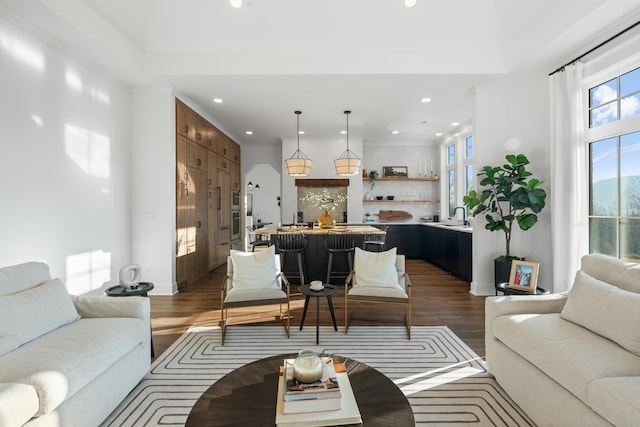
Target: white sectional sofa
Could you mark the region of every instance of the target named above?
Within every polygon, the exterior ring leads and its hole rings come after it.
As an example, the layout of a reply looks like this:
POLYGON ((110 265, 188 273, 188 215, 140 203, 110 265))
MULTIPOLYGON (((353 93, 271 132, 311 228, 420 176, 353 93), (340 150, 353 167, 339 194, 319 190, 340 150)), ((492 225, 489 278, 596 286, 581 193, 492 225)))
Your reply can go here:
POLYGON ((640 421, 640 266, 602 255, 588 255, 583 257, 572 288, 566 293, 536 296, 489 297, 486 301, 486 359, 490 371, 508 394, 539 426, 639 426, 640 421))
POLYGON ((150 306, 148 298, 139 297, 113 298, 104 296, 74 297, 68 294, 63 283, 57 279, 51 279, 48 266, 40 262, 31 262, 0 269, 0 427, 26 426, 79 427, 97 427, 140 381, 150 368, 150 306))

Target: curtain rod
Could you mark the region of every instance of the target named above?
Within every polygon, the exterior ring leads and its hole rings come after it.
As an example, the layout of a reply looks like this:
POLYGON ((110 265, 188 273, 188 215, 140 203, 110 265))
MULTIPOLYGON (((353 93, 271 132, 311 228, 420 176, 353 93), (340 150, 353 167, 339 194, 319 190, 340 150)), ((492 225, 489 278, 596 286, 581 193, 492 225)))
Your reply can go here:
POLYGON ((562 71, 565 67, 574 63, 608 43, 629 31, 640 24, 640 21, 635 23, 616 34, 599 44, 591 49, 568 62, 549 74, 549 76, 553 75, 558 72, 562 71))

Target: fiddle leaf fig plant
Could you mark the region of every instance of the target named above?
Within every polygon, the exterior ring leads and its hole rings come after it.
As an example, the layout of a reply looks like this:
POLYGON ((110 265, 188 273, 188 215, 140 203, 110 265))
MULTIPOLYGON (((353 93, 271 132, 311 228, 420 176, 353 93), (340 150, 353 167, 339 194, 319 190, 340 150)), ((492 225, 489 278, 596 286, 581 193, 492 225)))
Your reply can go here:
POLYGON ((545 206, 546 192, 540 187, 544 182, 531 176, 531 172, 527 171, 526 167, 530 162, 524 154, 515 155, 511 154, 506 156, 507 163, 500 166, 485 166, 477 176, 481 177, 479 185, 483 187, 479 193, 473 189, 468 195, 464 196, 463 201, 469 212, 475 216, 485 213, 486 222, 485 229, 492 231, 503 231, 505 236, 506 253, 501 257, 508 260, 519 259, 510 255, 510 243, 515 221, 521 230, 529 230, 538 222, 538 215, 545 206))

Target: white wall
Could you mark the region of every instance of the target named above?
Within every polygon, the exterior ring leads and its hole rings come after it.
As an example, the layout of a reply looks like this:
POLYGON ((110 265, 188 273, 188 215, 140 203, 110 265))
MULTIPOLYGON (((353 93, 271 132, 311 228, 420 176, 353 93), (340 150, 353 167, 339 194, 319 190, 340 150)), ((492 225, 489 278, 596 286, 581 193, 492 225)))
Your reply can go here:
MULTIPOLYGON (((549 101, 546 76, 541 76, 534 83, 514 88, 507 88, 497 85, 480 85, 476 87, 476 103, 473 132, 475 149, 474 170, 479 172, 483 166, 502 164, 506 155, 510 153, 521 153, 527 155, 531 163, 530 170, 536 177, 546 182, 543 188, 548 191, 550 161, 548 152, 549 124, 548 109, 549 101), (519 140, 520 144, 516 149, 505 148, 505 142, 513 138, 519 140)), ((473 218, 473 277, 471 292, 475 294, 486 295, 494 293, 494 282, 493 259, 505 253, 504 232, 491 232, 484 229, 485 222, 484 218, 473 218)), ((549 288, 551 281, 551 250, 550 209, 548 205, 539 216, 539 221, 532 230, 524 232, 518 228, 513 232, 511 242, 511 255, 525 257, 528 261, 540 263, 538 286, 549 288)))
POLYGON ((70 292, 78 294, 94 290, 117 277, 118 268, 130 262, 129 207, 129 177, 130 109, 128 91, 62 54, 0 17, 0 149, 0 182, 2 198, 0 213, 0 267, 32 260, 46 261, 50 265, 52 276, 64 279, 70 292))
POLYGON ((142 265, 143 279, 154 283, 154 294, 172 294, 178 292, 175 277, 176 219, 175 166, 175 98, 169 89, 161 92, 136 92, 131 96, 133 113, 131 191, 131 262, 142 265))

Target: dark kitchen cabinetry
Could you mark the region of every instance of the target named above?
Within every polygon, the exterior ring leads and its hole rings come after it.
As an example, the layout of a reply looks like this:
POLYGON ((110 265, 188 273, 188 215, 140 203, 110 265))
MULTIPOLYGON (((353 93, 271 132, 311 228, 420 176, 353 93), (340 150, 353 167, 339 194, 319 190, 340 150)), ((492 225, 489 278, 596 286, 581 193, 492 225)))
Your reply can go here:
POLYGON ((422 259, 437 266, 450 273, 462 279, 470 282, 472 279, 472 234, 451 229, 427 226, 422 226, 420 252, 422 259))

